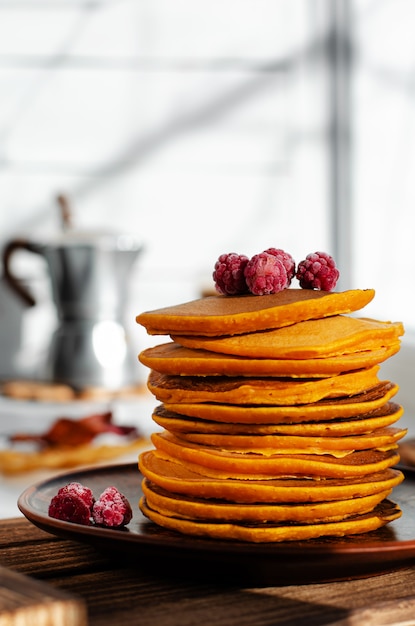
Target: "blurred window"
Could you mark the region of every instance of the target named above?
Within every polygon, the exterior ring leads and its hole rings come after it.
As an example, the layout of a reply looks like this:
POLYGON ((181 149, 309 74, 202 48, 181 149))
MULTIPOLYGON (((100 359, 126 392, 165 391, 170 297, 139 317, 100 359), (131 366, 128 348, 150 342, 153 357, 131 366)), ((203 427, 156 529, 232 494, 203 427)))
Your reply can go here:
MULTIPOLYGON (((412 26, 415 15, 414 0, 93 0, 0 0, 0 244, 18 233, 42 234, 59 226, 55 196, 66 192, 73 204, 75 223, 81 228, 108 227, 140 234, 147 249, 138 266, 131 311, 195 296, 210 279, 213 262, 221 252, 234 251, 252 254, 272 245, 287 249, 298 260, 316 249, 334 253, 342 272, 340 287, 376 288, 376 297, 366 314, 383 319, 402 320, 407 329, 404 363, 408 371, 412 362, 415 328, 411 266, 415 185, 413 65, 415 61, 412 26)), ((38 269, 28 264, 25 269, 30 280, 38 269)))

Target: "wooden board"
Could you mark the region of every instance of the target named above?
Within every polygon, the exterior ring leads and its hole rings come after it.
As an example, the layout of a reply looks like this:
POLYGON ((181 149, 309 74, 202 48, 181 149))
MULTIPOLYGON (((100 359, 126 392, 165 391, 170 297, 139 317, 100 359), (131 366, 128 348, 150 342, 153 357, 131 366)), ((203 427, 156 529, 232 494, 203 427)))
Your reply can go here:
POLYGON ((36 626, 55 624, 62 626, 87 626, 87 616, 86 605, 83 600, 59 590, 48 584, 0 566, 0 626, 23 626, 36 624, 36 626))

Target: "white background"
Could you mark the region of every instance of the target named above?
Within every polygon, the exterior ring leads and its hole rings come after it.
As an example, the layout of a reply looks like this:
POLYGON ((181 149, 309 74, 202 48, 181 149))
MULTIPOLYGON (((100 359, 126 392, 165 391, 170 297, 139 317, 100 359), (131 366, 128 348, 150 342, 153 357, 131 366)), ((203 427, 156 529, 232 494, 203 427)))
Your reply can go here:
MULTIPOLYGON (((415 200, 415 116, 413 82, 415 59, 413 32, 415 5, 411 0, 129 0, 0 0, 0 247, 15 236, 43 236, 60 228, 56 195, 66 193, 73 208, 76 228, 106 227, 136 234, 146 246, 132 273, 125 319, 137 352, 151 342, 133 320, 138 312, 198 297, 204 286, 210 283, 213 264, 220 253, 234 251, 251 255, 270 246, 285 248, 298 261, 316 249, 333 253, 341 270, 340 288, 376 288, 376 299, 364 313, 383 320, 404 321, 406 332, 402 350, 385 368, 385 375, 400 384, 405 423, 411 428, 415 412, 412 390, 415 344, 415 322, 413 284, 413 219, 415 200), (333 24, 346 39, 347 59, 346 76, 333 75, 333 24), (337 106, 337 127, 332 125, 337 106)), ((34 366, 49 338, 54 313, 48 291, 48 281, 41 263, 24 257, 16 267, 37 295, 38 307, 25 311, 0 282, 0 376, 12 375, 22 364, 34 366)))

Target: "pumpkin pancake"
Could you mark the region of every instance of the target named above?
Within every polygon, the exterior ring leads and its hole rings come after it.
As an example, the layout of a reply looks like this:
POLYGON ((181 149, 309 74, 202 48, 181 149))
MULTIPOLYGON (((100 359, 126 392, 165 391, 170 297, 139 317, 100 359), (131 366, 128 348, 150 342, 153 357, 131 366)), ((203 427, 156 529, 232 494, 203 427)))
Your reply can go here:
POLYGON ((160 526, 188 535, 207 537, 218 539, 255 542, 268 542, 293 541, 316 538, 324 536, 333 536, 340 537, 348 535, 366 533, 377 529, 401 516, 401 511, 397 505, 389 501, 385 500, 372 511, 362 515, 358 515, 336 522, 299 524, 280 524, 266 523, 254 525, 232 522, 213 522, 186 520, 163 515, 151 508, 143 496, 139 505, 142 512, 145 516, 160 526))
POLYGON ((397 343, 400 336, 404 334, 403 323, 383 322, 366 318, 358 318, 342 315, 338 315, 322 319, 310 320, 277 329, 225 337, 209 337, 173 335, 172 338, 176 343, 189 348, 206 350, 226 354, 256 358, 285 359, 310 359, 334 357, 351 353, 376 350, 397 343))
POLYGON ((367 391, 379 384, 378 374, 379 366, 341 374, 333 377, 314 379, 297 379, 263 378, 207 376, 175 376, 164 375, 151 370, 148 380, 148 388, 158 401, 175 403, 188 402, 213 402, 238 404, 293 405, 314 403, 324 398, 335 398, 347 396, 367 391))
POLYGON ((306 359, 274 359, 241 357, 216 353, 201 349, 194 349, 183 347, 174 342, 170 342, 146 349, 140 353, 139 359, 142 364, 160 373, 168 375, 193 376, 256 376, 312 378, 329 377, 345 372, 372 367, 383 362, 398 352, 400 348, 400 342, 396 341, 389 346, 342 355, 324 358, 306 359))
POLYGON ((139 455, 143 494, 139 506, 143 514, 160 526, 189 535, 250 542, 278 542, 365 533, 379 528, 402 515, 398 506, 388 500, 393 488, 402 482, 404 474, 393 467, 399 462, 399 443, 407 431, 394 426, 403 412, 402 407, 391 401, 399 386, 379 379, 380 364, 399 351, 403 324, 346 315, 364 307, 374 296, 374 290, 352 290, 340 293, 290 288, 268 296, 213 296, 140 314, 135 319, 151 334, 170 335, 170 341, 141 351, 139 361, 150 369, 147 388, 162 404, 154 409, 153 420, 163 429, 151 435, 154 448, 139 455))
POLYGON ((248 452, 242 453, 222 450, 185 442, 168 432, 152 433, 151 439, 156 449, 155 453, 163 458, 174 460, 195 471, 202 467, 204 472, 209 476, 221 478, 233 478, 259 479, 296 476, 303 477, 317 476, 321 478, 337 478, 363 475, 380 471, 399 463, 399 455, 396 449, 384 451, 368 450, 353 452, 342 458, 338 458, 325 454, 321 455, 301 453, 264 455, 248 452))
POLYGON ((136 321, 147 329, 150 335, 179 333, 184 335, 195 334, 208 336, 231 335, 281 327, 307 320, 353 312, 365 307, 373 298, 375 294, 373 289, 335 292, 289 288, 275 294, 260 296, 249 295, 239 296, 211 296, 189 302, 142 313, 136 316, 136 321))
POLYGON ((366 513, 370 511, 391 494, 391 489, 367 496, 356 498, 328 502, 288 504, 254 504, 232 503, 219 500, 193 498, 177 494, 173 494, 144 479, 142 485, 145 498, 149 507, 165 516, 201 520, 262 523, 267 522, 283 522, 312 523, 334 521, 338 521, 353 515, 366 513))
POLYGON ((351 417, 361 413, 366 413, 381 407, 397 393, 399 386, 388 381, 384 381, 369 390, 342 398, 323 400, 313 403, 296 406, 272 405, 252 405, 223 404, 216 402, 178 402, 164 401, 165 409, 187 416, 226 423, 265 424, 294 423, 308 422, 312 420, 330 420, 351 417))
POLYGON ((384 406, 371 412, 337 420, 292 423, 288 419, 288 423, 270 424, 229 423, 205 420, 194 417, 188 417, 168 410, 162 405, 155 407, 152 417, 155 423, 173 433, 198 433, 231 434, 246 435, 250 434, 261 435, 296 435, 320 437, 324 436, 339 437, 346 435, 358 435, 372 432, 378 429, 386 428, 399 420, 403 413, 403 408, 399 405, 388 401, 384 406))
POLYGON ((283 454, 329 454, 340 458, 357 450, 384 450, 396 448, 397 442, 406 434, 407 430, 389 427, 361 435, 334 437, 325 436, 319 437, 303 435, 264 435, 252 434, 248 435, 228 434, 182 433, 174 435, 180 440, 205 446, 215 447, 220 450, 227 450, 235 452, 251 452, 257 454, 271 455, 276 453, 283 454))
POLYGON ((210 476, 204 472, 204 468, 200 466, 198 472, 172 459, 168 460, 157 455, 153 449, 139 454, 139 471, 150 481, 167 491, 197 498, 221 499, 244 503, 273 503, 320 502, 361 497, 382 492, 393 488, 401 483, 404 477, 401 471, 390 468, 362 476, 352 476, 344 478, 329 478, 322 480, 318 478, 269 478, 265 480, 229 478, 225 479, 210 476))

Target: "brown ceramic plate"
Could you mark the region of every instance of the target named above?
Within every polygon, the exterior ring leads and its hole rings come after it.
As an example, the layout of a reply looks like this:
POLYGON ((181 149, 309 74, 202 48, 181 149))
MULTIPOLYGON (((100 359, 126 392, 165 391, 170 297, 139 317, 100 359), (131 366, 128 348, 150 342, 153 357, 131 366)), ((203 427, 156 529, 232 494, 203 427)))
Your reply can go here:
POLYGON ((405 437, 403 441, 399 443, 399 454, 400 456, 399 469, 406 472, 415 472, 415 439, 405 437))
POLYGON ((121 559, 128 564, 154 571, 163 577, 182 576, 249 586, 268 586, 312 583, 367 577, 406 567, 415 562, 415 479, 409 474, 400 486, 394 489, 392 499, 399 504, 403 512, 402 517, 377 531, 345 538, 329 538, 296 542, 253 544, 241 542, 196 538, 166 530, 147 520, 137 508, 141 492, 141 476, 135 463, 86 469, 63 474, 27 488, 19 497, 18 506, 27 519, 40 528, 58 536, 90 544, 113 559, 121 559), (109 485, 114 485, 129 499, 134 511, 134 518, 124 530, 118 530, 79 525, 54 519, 48 516, 48 504, 59 488, 71 481, 78 481, 91 488, 97 496, 109 485))

